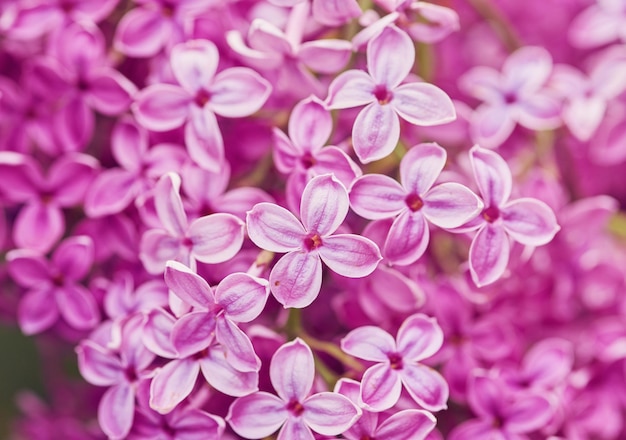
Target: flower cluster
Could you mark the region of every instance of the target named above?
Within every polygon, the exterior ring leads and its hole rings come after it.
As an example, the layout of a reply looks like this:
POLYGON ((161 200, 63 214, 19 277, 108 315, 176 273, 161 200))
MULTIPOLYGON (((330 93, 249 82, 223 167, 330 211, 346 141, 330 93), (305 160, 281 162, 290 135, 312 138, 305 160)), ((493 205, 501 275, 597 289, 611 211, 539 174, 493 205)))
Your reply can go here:
POLYGON ((0 319, 39 342, 47 394, 42 401, 27 391, 15 397, 22 414, 12 427, 15 438, 116 439, 439 440, 539 439, 612 440, 626 439, 626 183, 626 3, 622 0, 445 1, 441 0, 15 0, 0 6, 0 319), (75 363, 83 380, 70 379, 63 368, 75 363))

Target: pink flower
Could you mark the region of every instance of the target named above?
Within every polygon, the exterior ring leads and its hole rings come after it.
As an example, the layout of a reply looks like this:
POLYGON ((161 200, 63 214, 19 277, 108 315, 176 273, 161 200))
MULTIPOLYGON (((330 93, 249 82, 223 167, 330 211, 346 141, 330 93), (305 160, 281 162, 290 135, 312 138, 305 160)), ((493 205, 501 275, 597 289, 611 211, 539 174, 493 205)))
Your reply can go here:
POLYGON ((247 439, 259 439, 269 436, 280 428, 277 440, 306 440, 314 438, 310 430, 326 436, 335 436, 347 430, 361 416, 361 410, 343 395, 327 392, 310 395, 315 375, 315 365, 312 351, 299 337, 295 340, 280 347, 272 358, 270 366, 270 379, 279 397, 266 392, 259 392, 237 399, 230 407, 226 420, 236 433, 247 439))
POLYGON ((286 209, 276 205, 267 203, 258 204, 248 213, 247 224, 249 237, 258 247, 275 252, 288 252, 276 264, 272 270, 269 279, 272 292, 278 301, 285 307, 303 308, 311 304, 320 292, 322 277, 321 260, 332 270, 341 275, 352 278, 359 278, 369 275, 376 267, 381 258, 379 249, 371 240, 352 234, 333 234, 343 222, 347 214, 349 204, 347 190, 333 175, 326 174, 313 178, 307 185, 302 195, 300 211, 302 222, 286 209))
POLYGON ((447 155, 445 150, 435 143, 415 145, 403 158, 400 165, 400 184, 388 176, 376 174, 365 175, 356 180, 350 190, 350 205, 357 214, 369 219, 395 218, 384 244, 383 253, 390 263, 401 265, 411 264, 421 257, 429 243, 429 231, 427 221, 443 228, 454 228, 460 226, 477 215, 482 208, 482 204, 476 195, 463 185, 451 182, 433 186, 445 164, 447 155))
POLYGON ((568 36, 572 45, 584 49, 593 48, 617 41, 626 42, 626 31, 623 25, 626 15, 626 11, 623 0, 596 0, 596 4, 591 5, 574 18, 570 25, 568 36))
POLYGON ((225 423, 221 417, 190 407, 178 408, 164 416, 146 408, 138 407, 132 429, 128 435, 127 440, 143 440, 147 439, 158 440, 184 439, 193 440, 219 440, 223 438, 225 423))
POLYGON ((434 319, 421 314, 415 314, 405 320, 398 331, 396 340, 388 333, 376 326, 363 326, 350 332, 341 341, 342 350, 355 357, 377 363, 365 371, 361 383, 359 398, 359 404, 370 411, 379 412, 393 407, 398 401, 403 386, 412 398, 421 406, 432 411, 438 411, 447 408, 446 402, 448 398, 448 386, 442 375, 419 362, 432 356, 441 348, 443 341, 443 332, 434 319))
POLYGON ((510 250, 509 238, 527 246, 538 246, 548 244, 560 229, 553 211, 542 201, 531 198, 521 198, 509 202, 512 185, 512 176, 507 164, 500 155, 474 145, 470 152, 470 158, 475 178, 486 207, 479 218, 471 224, 478 227, 478 231, 472 242, 469 252, 469 265, 472 278, 478 287, 493 283, 503 274, 508 263, 510 250))
POLYGON ((455 119, 455 111, 451 100, 445 92, 431 84, 417 82, 400 85, 410 72, 414 62, 415 54, 413 43, 409 36, 395 26, 388 26, 368 43, 367 50, 368 73, 358 70, 350 70, 341 74, 333 80, 330 86, 327 101, 329 109, 342 109, 366 105, 356 118, 352 131, 352 139, 355 151, 360 161, 365 163, 384 158, 392 152, 398 142, 400 134, 400 124, 399 117, 412 124, 426 126, 446 123, 455 119))

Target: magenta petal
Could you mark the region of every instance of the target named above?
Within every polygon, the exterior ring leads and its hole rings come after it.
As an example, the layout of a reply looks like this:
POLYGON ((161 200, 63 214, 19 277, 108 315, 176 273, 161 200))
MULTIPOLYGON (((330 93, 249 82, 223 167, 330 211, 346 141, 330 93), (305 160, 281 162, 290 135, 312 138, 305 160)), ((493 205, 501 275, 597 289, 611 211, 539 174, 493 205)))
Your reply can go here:
POLYGON ((270 94, 272 89, 270 83, 253 70, 245 67, 234 67, 225 70, 216 75, 214 82, 210 89, 211 96, 209 105, 213 111, 221 116, 234 118, 248 116, 254 113, 260 109, 266 101, 270 94))
POLYGON ((498 429, 494 428, 490 422, 491 421, 482 420, 470 420, 463 423, 458 426, 450 433, 449 440, 465 440, 486 439, 503 440, 502 432, 498 429))
POLYGON ((216 323, 213 314, 203 311, 198 312, 193 312, 183 316, 174 324, 171 334, 171 340, 179 358, 185 358, 190 357, 211 345, 216 329, 216 323))
POLYGON ((494 152, 475 146, 470 151, 470 159, 475 178, 486 207, 494 206, 498 207, 507 201, 511 193, 512 181, 512 175, 507 163, 501 156, 494 152))
POLYGON ((352 53, 352 45, 349 41, 330 39, 322 39, 305 42, 301 45, 298 53, 298 57, 307 67, 316 72, 323 73, 336 73, 345 67, 349 61, 352 53))
POLYGON ((318 22, 327 26, 338 26, 348 21, 352 18, 359 17, 362 12, 357 1, 355 0, 314 0, 312 3, 312 11, 314 19, 318 22))
POLYGON ((219 127, 215 115, 209 107, 205 106, 204 108, 193 108, 191 113, 192 121, 187 123, 185 127, 185 143, 191 159, 203 169, 213 172, 219 172, 224 162, 224 151, 223 138, 219 127))
POLYGON ((166 267, 164 277, 166 284, 177 296, 190 305, 204 309, 211 309, 214 305, 214 296, 207 282, 201 277, 192 271, 185 265, 175 261, 168 261, 166 267))
POLYGON ((305 423, 303 419, 297 418, 289 417, 286 422, 284 426, 282 427, 276 440, 315 440, 315 437, 308 426, 305 423))
POLYGON ((106 115, 116 115, 127 110, 133 101, 133 96, 136 92, 136 88, 132 82, 115 70, 110 68, 101 68, 90 79, 89 89, 87 94, 87 98, 91 106, 98 111, 106 115))
POLYGON ((415 52, 414 45, 410 37, 406 33, 395 26, 392 25, 385 28, 375 37, 368 43, 367 52, 367 60, 368 70, 377 85, 382 85, 386 86, 388 90, 396 88, 407 76, 412 69, 415 58, 415 52))
POLYGON ((93 112, 86 104, 82 97, 77 96, 70 100, 59 110, 54 114, 54 127, 57 140, 63 147, 63 151, 78 151, 83 149, 92 137, 95 123, 93 112))
POLYGON ((179 192, 181 181, 179 176, 174 173, 167 173, 159 179, 154 191, 154 201, 157 214, 162 225, 171 235, 180 237, 185 234, 187 227, 187 218, 179 192))
POLYGON ((131 116, 121 117, 115 125, 111 134, 111 151, 117 163, 123 168, 133 173, 139 174, 142 170, 142 164, 148 155, 148 132, 137 124, 131 116))
POLYGON ((48 171, 48 184, 54 195, 55 202, 61 206, 67 207, 76 205, 82 202, 89 186, 93 179, 98 168, 98 162, 93 157, 82 154, 69 154, 59 159, 52 165, 48 171))
POLYGON ((127 382, 123 382, 108 389, 103 396, 99 404, 98 411, 98 421, 102 429, 107 436, 112 439, 124 439, 132 427, 135 405, 135 395, 131 386, 127 382))
POLYGON ((407 265, 413 263, 422 256, 428 246, 430 235, 428 226, 421 212, 412 212, 407 209, 398 217, 394 221, 391 227, 383 248, 383 254, 390 262, 400 265, 407 265))
POLYGON ((36 201, 35 203, 24 206, 20 211, 15 221, 13 232, 13 239, 18 247, 36 250, 42 252, 48 252, 56 242, 60 239, 63 234, 65 227, 64 217, 62 212, 56 205, 45 205, 36 201))
POLYGON ((574 363, 574 353, 572 343, 568 340, 556 338, 547 338, 536 344, 532 347, 524 357, 523 366, 523 374, 535 384, 547 387, 552 387, 562 383, 567 377, 571 371, 574 363))
POLYGON ((96 178, 90 187, 86 197, 84 207, 86 214, 90 217, 100 217, 106 215, 119 213, 127 207, 138 195, 139 186, 135 185, 137 180, 137 176, 123 169, 112 168, 104 171, 96 178))
POLYGON ((354 180, 362 175, 360 167, 343 151, 339 147, 328 146, 317 152, 315 156, 315 165, 311 168, 317 175, 332 173, 347 189, 351 186, 354 180))
POLYGON ((468 188, 460 184, 453 182, 448 182, 436 186, 429 191, 423 198, 424 203, 423 212, 424 217, 430 222, 442 228, 455 228, 463 225, 478 215, 483 208, 482 201, 468 188))
POLYGON ((217 390, 228 395, 237 397, 246 395, 258 391, 258 374, 256 371, 242 372, 235 369, 227 360, 225 350, 219 345, 209 347, 208 356, 199 360, 203 375, 209 384, 217 390))
POLYGON ((118 357, 111 352, 88 340, 84 340, 76 349, 79 370, 82 377, 88 382, 94 385, 101 386, 111 386, 124 380, 123 367, 118 357))
POLYGON ((69 280, 79 280, 86 276, 91 268, 94 258, 94 250, 93 243, 90 237, 86 236, 72 236, 62 242, 55 251, 52 258, 52 262, 63 276, 69 280))
POLYGON ((222 307, 227 318, 236 322, 249 322, 258 317, 263 310, 269 294, 269 283, 267 280, 242 273, 234 273, 225 277, 219 284, 215 290, 215 297, 216 303, 222 307))
POLYGON ((323 238, 323 244, 318 250, 322 261, 333 271, 343 276, 351 278, 361 278, 367 276, 375 270, 378 264, 382 259, 378 246, 370 240, 364 237, 352 234, 339 234, 323 238))
POLYGON ((175 319, 167 312, 160 308, 157 308, 150 311, 147 315, 142 331, 142 341, 146 348, 159 356, 171 359, 176 357, 177 355, 170 338, 173 327, 175 323, 175 319))
POLYGON ((323 146, 330 136, 332 131, 333 125, 332 118, 329 112, 318 98, 312 96, 296 104, 290 116, 288 128, 289 137, 295 146, 302 151, 311 151, 317 150, 323 146))
POLYGON ((235 256, 239 251, 243 243, 243 237, 244 223, 238 218, 231 214, 219 213, 199 218, 193 221, 189 228, 188 236, 192 243, 192 256, 198 260, 207 263, 220 263, 228 260, 235 256))
POLYGON ((18 306, 17 317, 21 331, 27 335, 31 335, 39 333, 51 327, 57 320, 59 316, 59 311, 56 303, 54 300, 54 292, 47 288, 31 290, 24 295, 18 306))
POLYGON ((147 272, 155 275, 163 272, 165 268, 165 263, 169 260, 177 259, 181 251, 181 244, 179 239, 172 236, 163 230, 154 229, 146 232, 142 235, 140 245, 140 252, 139 256, 147 272))
POLYGON ((444 124, 456 120, 456 113, 454 105, 449 96, 441 89, 431 84, 415 82, 417 83, 404 84, 393 91, 393 98, 391 104, 400 117, 412 124, 422 126, 428 126, 444 124))
POLYGON ((509 113, 508 109, 501 105, 493 105, 483 104, 477 108, 470 119, 472 139, 478 144, 487 148, 496 148, 502 144, 511 134, 515 127, 515 122, 509 113))
POLYGON ((150 407, 161 414, 166 414, 170 412, 190 394, 196 381, 200 368, 198 361, 194 359, 186 358, 188 359, 173 360, 160 369, 152 380, 150 388, 150 407))
POLYGON ((160 50, 168 36, 166 30, 164 19, 160 11, 140 7, 132 9, 122 17, 117 27, 114 44, 116 48, 121 52, 132 57, 147 57, 155 55, 160 50))
POLYGON ((328 392, 323 392, 314 395, 306 399, 302 404, 304 408, 303 417, 304 422, 315 432, 326 436, 335 436, 340 434, 352 426, 361 414, 361 410, 345 396, 339 394, 328 392))
POLYGON ((303 192, 300 212, 303 225, 309 233, 314 233, 324 236, 333 233, 343 222, 348 212, 349 206, 349 200, 347 191, 343 184, 332 175, 328 174, 315 177, 309 181, 303 192))
POLYGON ((376 431, 376 436, 382 438, 389 440, 422 440, 426 439, 429 433, 435 428, 436 420, 434 416, 426 411, 411 409, 396 412, 381 424, 376 431))
POLYGON ((358 70, 349 70, 336 77, 330 84, 327 101, 329 109, 339 109, 356 107, 370 103, 375 100, 374 90, 376 85, 370 76, 365 72, 358 70))
POLYGON ((181 438, 192 440, 218 440, 222 438, 225 427, 225 421, 220 417, 199 410, 186 408, 182 411, 174 411, 169 418, 169 425, 175 429, 177 435, 181 438))
POLYGON ((495 282, 504 272, 508 263, 509 258, 510 246, 509 240, 503 227, 489 224, 485 224, 478 232, 474 238, 470 247, 469 254, 469 265, 472 278, 475 284, 480 287, 495 282))
POLYGON ((405 200, 406 196, 406 191, 400 184, 388 176, 379 174, 371 174, 360 177, 355 181, 350 189, 349 197, 352 209, 360 216, 373 220, 393 217, 399 214, 406 206, 405 200))
POLYGON ((436 371, 426 366, 418 364, 414 365, 405 364, 399 374, 406 389, 414 400, 424 408, 433 411, 438 411, 447 408, 447 402, 449 394, 449 390, 448 385, 444 378, 436 371))
POLYGON ((442 329, 438 325, 436 320, 421 314, 416 314, 406 319, 401 326, 397 336, 398 350, 406 360, 419 361, 431 357, 441 348, 444 338, 442 329))
POLYGON ((271 203, 258 203, 252 210, 247 213, 247 228, 250 239, 260 248, 269 250, 273 252, 288 252, 301 248, 306 232, 302 225, 293 214, 284 208, 271 203))
POLYGON ((100 315, 98 306, 92 294, 84 287, 80 285, 67 285, 62 288, 57 288, 55 295, 59 311, 67 323, 73 327, 81 330, 90 329, 99 323, 100 315))
POLYGON ((269 278, 271 291, 277 300, 285 307, 302 308, 311 304, 317 297, 321 288, 322 278, 322 271, 321 260, 317 254, 299 251, 293 251, 283 256, 276 264, 272 270, 269 278))
POLYGON ((281 346, 272 357, 270 365, 270 379, 277 393, 284 401, 288 402, 293 399, 302 402, 310 392, 313 385, 315 374, 315 368, 313 354, 311 350, 307 344, 299 338, 281 346))
POLYGON ((358 115, 354 123, 352 131, 353 146, 356 154, 362 163, 367 163, 384 158, 393 152, 399 139, 400 133, 400 124, 398 116, 391 105, 381 105, 376 102, 365 107, 358 115))
POLYGON ((241 372, 258 372, 261 366, 260 359, 257 357, 251 342, 247 335, 234 323, 222 315, 217 318, 216 333, 216 338, 224 348, 227 362, 237 370, 241 372))
POLYGON ((513 433, 525 433, 537 430, 544 426, 553 416, 553 408, 549 400, 542 396, 538 395, 524 395, 518 399, 504 410, 505 414, 502 415, 505 420, 504 425, 505 429, 513 433))
POLYGON ((400 176, 402 185, 407 192, 416 194, 422 196, 431 188, 439 176, 445 165, 447 157, 446 151, 436 143, 422 143, 411 148, 403 158, 400 164, 400 176))
POLYGON ((158 131, 168 131, 181 126, 189 116, 189 105, 192 98, 185 90, 178 86, 167 84, 156 84, 148 87, 140 91, 135 98, 136 101, 132 108, 138 123, 149 130, 158 131))
POLYGON ((279 171, 286 174, 290 174, 297 165, 299 157, 303 152, 300 147, 292 142, 287 135, 274 126, 273 131, 273 152, 274 164, 279 171))
POLYGON ((373 365, 364 374, 361 383, 360 404, 370 411, 378 412, 386 410, 394 406, 400 398, 402 387, 402 383, 398 371, 391 369, 388 363, 373 365))
POLYGON ((205 40, 191 40, 184 43, 179 44, 172 48, 170 55, 172 71, 176 79, 183 88, 190 94, 194 94, 200 90, 206 88, 211 84, 219 63, 219 54, 216 46, 211 41, 205 40))
POLYGON ((557 222, 555 214, 549 206, 543 202, 532 198, 521 198, 513 201, 502 207, 501 212, 504 227, 509 236, 515 240, 523 244, 533 246, 537 246, 546 244, 551 241, 560 228, 557 222))
POLYGON ((288 413, 286 409, 286 403, 274 395, 264 392, 259 392, 251 395, 239 398, 230 406, 226 419, 235 432, 242 437, 251 438, 263 438, 269 436, 279 429, 288 417, 288 413))
POLYGON ((387 362, 389 354, 396 352, 396 342, 390 334, 378 327, 372 326, 362 326, 348 333, 341 341, 341 346, 342 350, 351 355, 366 360, 376 362, 387 362))
POLYGON ((293 48, 284 32, 272 23, 261 18, 257 18, 250 25, 248 36, 248 39, 252 48, 263 52, 267 52, 287 55, 293 53, 293 48))
POLYGON ((42 284, 50 282, 51 274, 49 273, 48 262, 39 252, 22 249, 18 249, 7 252, 6 259, 8 263, 7 268, 10 275, 16 283, 24 287, 42 286, 42 284))

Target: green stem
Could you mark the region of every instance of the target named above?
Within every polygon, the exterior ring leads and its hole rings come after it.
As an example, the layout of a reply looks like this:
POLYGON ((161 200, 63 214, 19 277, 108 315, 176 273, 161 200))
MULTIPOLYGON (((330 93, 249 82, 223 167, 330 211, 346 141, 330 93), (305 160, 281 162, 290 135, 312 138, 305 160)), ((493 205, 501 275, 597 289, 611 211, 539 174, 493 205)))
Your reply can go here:
POLYGON ((365 366, 353 357, 345 353, 336 345, 330 342, 321 341, 303 332, 299 335, 312 349, 325 353, 339 361, 345 366, 357 371, 365 371, 365 366))

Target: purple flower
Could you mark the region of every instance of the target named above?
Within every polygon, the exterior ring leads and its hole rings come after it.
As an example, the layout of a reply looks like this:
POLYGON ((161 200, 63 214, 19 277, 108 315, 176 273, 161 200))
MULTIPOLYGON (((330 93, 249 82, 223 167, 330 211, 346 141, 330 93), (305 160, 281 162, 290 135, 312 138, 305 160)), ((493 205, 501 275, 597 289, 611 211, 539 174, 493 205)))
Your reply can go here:
POLYGON ((445 164, 447 155, 445 150, 435 143, 415 145, 403 158, 400 165, 400 184, 388 176, 376 174, 365 175, 356 180, 350 190, 350 205, 357 214, 369 219, 395 218, 383 246, 383 254, 392 264, 405 265, 411 264, 421 257, 429 243, 429 230, 427 221, 443 228, 454 228, 460 226, 476 216, 482 210, 482 204, 476 195, 463 185, 451 182, 433 186, 445 164))
POLYGON ((336 393, 326 392, 310 395, 315 375, 315 365, 312 351, 301 339, 297 339, 280 347, 272 358, 270 366, 270 376, 272 384, 278 396, 265 392, 259 392, 237 399, 230 407, 226 419, 236 433, 248 439, 259 439, 269 436, 280 428, 277 440, 304 440, 313 439, 312 431, 327 436, 335 436, 347 430, 361 416, 361 410, 346 397, 336 393))
POLYGON ((365 105, 355 120, 352 132, 352 139, 355 151, 360 161, 365 163, 384 158, 392 152, 400 137, 400 117, 412 124, 426 126, 446 123, 455 119, 455 111, 451 100, 445 92, 431 84, 417 82, 400 85, 410 72, 414 62, 415 55, 413 43, 408 35, 394 26, 388 26, 367 44, 368 73, 358 70, 350 70, 341 74, 330 84, 327 102, 330 109, 350 108, 365 105))
POLYGON ((406 319, 400 327, 396 340, 390 334, 376 326, 364 326, 350 332, 341 341, 342 350, 355 357, 377 363, 367 369, 362 378, 359 399, 359 404, 370 411, 380 412, 393 407, 398 401, 403 386, 414 400, 423 407, 432 411, 438 411, 447 408, 446 402, 448 398, 448 385, 439 373, 419 362, 432 356, 440 349, 443 342, 443 332, 434 319, 421 314, 416 314, 406 319))
POLYGON ((302 195, 300 211, 302 222, 286 209, 276 205, 267 203, 258 204, 248 213, 247 224, 249 237, 259 247, 275 252, 288 252, 276 264, 272 270, 269 279, 272 292, 278 301, 285 307, 303 308, 312 303, 320 292, 322 277, 321 260, 333 271, 346 277, 359 278, 366 276, 374 270, 381 259, 379 248, 370 240, 353 234, 333 234, 343 222, 347 214, 349 204, 347 190, 333 175, 326 174, 313 178, 307 185, 302 195))

